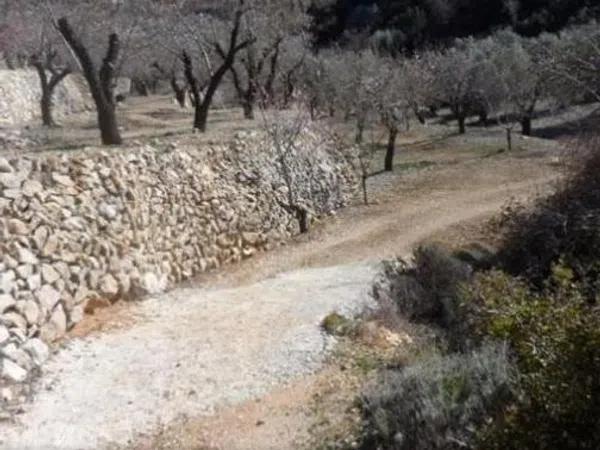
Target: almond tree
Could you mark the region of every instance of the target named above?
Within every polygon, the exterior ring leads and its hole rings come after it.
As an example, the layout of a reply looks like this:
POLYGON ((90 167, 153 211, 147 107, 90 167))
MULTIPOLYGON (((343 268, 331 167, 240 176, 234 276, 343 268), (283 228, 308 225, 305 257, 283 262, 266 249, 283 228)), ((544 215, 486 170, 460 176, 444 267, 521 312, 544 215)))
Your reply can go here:
POLYGON ((136 45, 148 45, 146 37, 140 35, 141 26, 145 21, 144 13, 146 2, 142 0, 129 0, 125 2, 116 2, 108 0, 97 1, 85 0, 81 1, 66 0, 49 4, 52 18, 57 18, 54 24, 85 78, 96 107, 98 125, 103 145, 120 145, 122 141, 118 124, 116 110, 117 104, 114 93, 117 76, 123 72, 132 55, 139 51, 136 45), (99 39, 100 36, 104 37, 108 33, 107 40, 99 39), (107 42, 105 50, 102 45, 102 41, 107 42))
MULTIPOLYGON (((245 48, 242 55, 230 69, 235 89, 244 109, 244 117, 250 119, 254 118, 254 107, 258 98, 264 105, 274 100, 274 86, 279 68, 279 61, 284 42, 301 32, 306 22, 306 16, 302 8, 294 2, 266 0, 254 0, 244 18, 244 25, 255 38, 253 42, 245 48)), ((225 56, 220 52, 221 58, 225 56)))
POLYGON ((395 154, 396 141, 402 125, 408 123, 409 118, 408 113, 411 107, 410 102, 406 99, 411 97, 406 88, 404 74, 402 70, 402 66, 396 62, 390 60, 381 62, 381 68, 384 75, 375 80, 376 85, 372 89, 376 107, 381 119, 381 123, 386 130, 388 135, 384 165, 384 171, 393 171, 393 162, 395 154))
POLYGON ((254 42, 255 38, 243 25, 243 19, 248 10, 245 0, 227 0, 215 8, 203 9, 200 2, 188 0, 176 0, 167 4, 160 4, 155 7, 161 18, 159 39, 163 45, 179 56, 183 65, 183 71, 195 110, 193 128, 201 132, 206 131, 209 113, 214 97, 225 76, 234 64, 239 53, 254 42))

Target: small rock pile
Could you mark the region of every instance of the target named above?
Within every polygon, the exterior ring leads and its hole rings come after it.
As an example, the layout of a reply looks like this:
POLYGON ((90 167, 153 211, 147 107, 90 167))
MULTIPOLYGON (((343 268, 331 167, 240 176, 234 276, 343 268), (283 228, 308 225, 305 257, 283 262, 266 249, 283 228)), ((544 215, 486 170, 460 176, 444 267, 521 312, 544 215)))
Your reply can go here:
POLYGON ((28 381, 48 356, 48 346, 80 320, 90 302, 108 302, 158 293, 199 273, 248 258, 258 251, 265 250, 299 232, 296 217, 287 206, 290 179, 294 198, 315 217, 330 213, 344 205, 354 193, 357 179, 352 154, 344 153, 315 130, 307 129, 292 152, 280 158, 266 137, 256 134, 239 135, 229 144, 198 148, 194 137, 178 141, 154 141, 129 148, 111 150, 89 149, 78 153, 19 157, 11 160, 0 158, 0 386, 5 401, 12 395, 6 388, 28 381))

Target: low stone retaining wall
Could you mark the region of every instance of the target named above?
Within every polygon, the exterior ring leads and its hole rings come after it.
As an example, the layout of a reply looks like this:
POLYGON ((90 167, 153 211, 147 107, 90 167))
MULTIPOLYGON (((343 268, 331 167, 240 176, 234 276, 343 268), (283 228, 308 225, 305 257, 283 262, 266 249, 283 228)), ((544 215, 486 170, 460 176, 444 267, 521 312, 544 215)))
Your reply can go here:
POLYGON ((305 130, 298 145, 282 159, 289 170, 282 170, 280 156, 266 138, 256 134, 239 136, 228 145, 216 145, 197 149, 193 135, 181 141, 154 141, 150 144, 109 150, 91 149, 75 154, 40 155, 0 161, 0 375, 1 383, 22 383, 48 357, 47 344, 56 340, 81 319, 86 309, 99 303, 157 293, 199 273, 247 258, 297 233, 298 225, 294 212, 287 207, 287 177, 292 183, 294 196, 315 216, 327 214, 344 205, 354 192, 356 181, 353 157, 347 152, 341 153, 332 142, 313 130, 305 130))
MULTIPOLYGON (((7 126, 16 126, 25 124, 41 117, 39 102, 41 98, 41 89, 38 75, 33 70, 0 70, 0 127, 7 126)), ((70 75, 57 87, 54 95, 55 115, 58 119, 65 115, 91 109, 91 99, 85 88, 83 79, 77 75, 70 75)))

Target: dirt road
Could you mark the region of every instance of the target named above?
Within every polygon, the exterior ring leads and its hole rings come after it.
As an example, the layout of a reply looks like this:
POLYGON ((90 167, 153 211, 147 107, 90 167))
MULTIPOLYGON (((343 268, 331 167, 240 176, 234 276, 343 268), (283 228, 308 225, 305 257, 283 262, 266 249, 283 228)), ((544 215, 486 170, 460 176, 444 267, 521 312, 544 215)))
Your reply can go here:
MULTIPOLYGON (((134 324, 72 340, 47 364, 36 398, 19 418, 19 424, 0 424, 0 448, 103 448, 133 444, 140 433, 150 433, 180 416, 196 417, 210 415, 218 408, 256 398, 317 371, 333 341, 321 332, 319 325, 323 317, 334 310, 347 314, 357 313, 371 302, 367 294, 378 260, 397 254, 406 254, 415 243, 452 225, 485 217, 498 210, 511 197, 525 197, 545 189, 554 172, 546 159, 506 159, 495 161, 474 160, 421 173, 383 176, 373 181, 372 189, 378 205, 349 208, 290 245, 248 261, 229 271, 208 276, 189 286, 133 305, 124 311, 134 324)), ((275 443, 254 443, 252 448, 286 448, 285 438, 275 443)))

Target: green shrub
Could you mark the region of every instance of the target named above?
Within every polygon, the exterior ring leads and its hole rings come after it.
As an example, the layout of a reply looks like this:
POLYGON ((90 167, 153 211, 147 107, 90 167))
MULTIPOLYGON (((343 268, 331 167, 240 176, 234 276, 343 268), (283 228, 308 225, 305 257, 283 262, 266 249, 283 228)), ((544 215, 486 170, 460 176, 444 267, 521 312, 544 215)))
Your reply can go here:
POLYGON ((600 449, 600 345, 600 311, 588 302, 580 284, 574 281, 574 272, 568 267, 555 264, 543 291, 532 290, 527 283, 500 272, 494 272, 476 277, 467 294, 465 306, 471 330, 482 339, 490 337, 509 342, 519 373, 520 397, 497 420, 482 433, 482 449, 600 449))
POLYGON ((511 369, 504 346, 487 346, 474 353, 444 357, 436 356, 402 370, 387 371, 366 388, 362 404, 368 424, 367 436, 363 445, 365 449, 379 448, 399 450, 416 450, 455 449, 469 447, 475 441, 477 428, 499 412, 511 395, 511 369))
POLYGON ((471 278, 472 270, 468 264, 452 256, 449 251, 440 245, 429 244, 419 247, 414 254, 414 264, 410 265, 401 259, 385 262, 382 271, 375 284, 373 290, 374 298, 381 303, 395 305, 396 312, 410 320, 423 323, 428 323, 446 327, 454 320, 454 314, 455 304, 461 284, 471 278))
POLYGON ((545 280, 551 275, 552 267, 561 260, 573 270, 576 280, 581 284, 585 297, 595 300, 600 287, 600 177, 600 139, 586 141, 576 149, 580 155, 583 150, 589 156, 580 157, 580 161, 555 194, 538 201, 533 209, 518 209, 506 215, 504 230, 505 237, 500 259, 503 269, 511 274, 525 278, 539 289, 543 288, 545 280))

